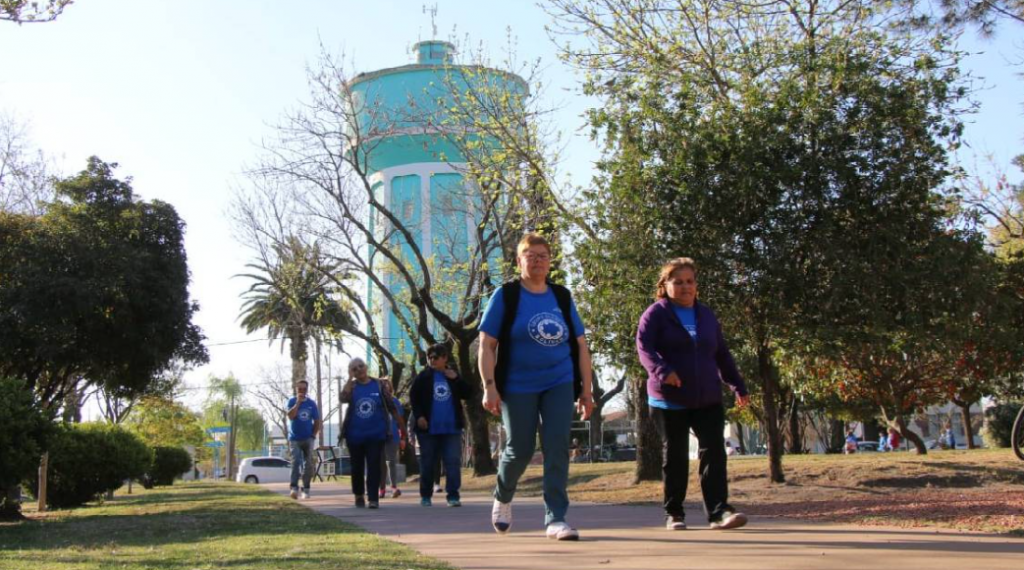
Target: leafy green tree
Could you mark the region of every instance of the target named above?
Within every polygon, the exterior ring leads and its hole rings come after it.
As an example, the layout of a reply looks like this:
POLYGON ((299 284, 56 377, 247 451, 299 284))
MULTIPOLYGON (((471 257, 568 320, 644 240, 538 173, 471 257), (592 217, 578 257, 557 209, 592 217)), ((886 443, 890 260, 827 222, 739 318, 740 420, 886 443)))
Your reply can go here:
MULTIPOLYGON (((922 39, 877 26, 885 7, 866 2, 773 2, 754 4, 717 0, 662 2, 553 0, 556 30, 581 34, 566 48, 565 58, 587 71, 586 92, 601 97, 603 106, 590 112, 590 122, 608 147, 597 184, 585 205, 596 222, 599 240, 582 240, 578 253, 590 291, 586 303, 609 353, 634 366, 632 339, 638 316, 649 301, 660 261, 683 254, 698 260, 701 297, 717 311, 733 345, 750 355, 744 374, 759 390, 762 428, 768 436, 770 480, 783 481, 781 407, 786 399, 780 383, 780 350, 792 349, 837 327, 836 315, 900 310, 877 303, 866 286, 847 298, 837 293, 841 283, 886 279, 899 284, 902 248, 891 248, 910 228, 931 227, 942 214, 940 191, 950 172, 947 153, 959 136, 958 104, 964 92, 958 87, 955 56, 922 39)), ((641 452, 638 477, 655 475, 657 455, 641 452)))
POLYGON ((0 520, 20 518, 20 482, 34 473, 38 468, 40 458, 53 432, 53 424, 20 380, 0 377, 0 443, 0 490, 4 493, 0 498, 0 520))
POLYGON ((114 166, 92 157, 85 171, 55 184, 59 200, 49 205, 42 216, 0 213, 0 341, 0 373, 24 380, 26 389, 35 392, 45 409, 61 404, 67 394, 86 384, 142 390, 174 360, 200 364, 208 359, 199 329, 190 321, 198 306, 188 298, 189 276, 183 238, 184 225, 170 204, 136 200, 130 182, 114 178, 114 166))
POLYGON ((150 447, 166 446, 173 447, 193 446, 198 449, 202 447, 205 437, 199 416, 179 402, 155 397, 147 397, 139 402, 135 411, 123 424, 128 430, 137 435, 150 447))

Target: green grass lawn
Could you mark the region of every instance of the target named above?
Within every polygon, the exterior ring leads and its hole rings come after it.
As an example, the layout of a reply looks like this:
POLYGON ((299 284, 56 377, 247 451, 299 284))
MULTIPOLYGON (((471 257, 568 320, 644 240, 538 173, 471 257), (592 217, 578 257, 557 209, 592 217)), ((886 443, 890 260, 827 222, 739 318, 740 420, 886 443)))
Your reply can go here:
POLYGON ((0 570, 39 570, 147 569, 188 570, 223 569, 308 569, 323 570, 346 569, 442 569, 450 566, 334 518, 316 513, 288 499, 253 486, 228 483, 181 483, 147 492, 137 486, 134 495, 118 495, 114 500, 77 509, 29 515, 30 521, 0 524, 0 570))

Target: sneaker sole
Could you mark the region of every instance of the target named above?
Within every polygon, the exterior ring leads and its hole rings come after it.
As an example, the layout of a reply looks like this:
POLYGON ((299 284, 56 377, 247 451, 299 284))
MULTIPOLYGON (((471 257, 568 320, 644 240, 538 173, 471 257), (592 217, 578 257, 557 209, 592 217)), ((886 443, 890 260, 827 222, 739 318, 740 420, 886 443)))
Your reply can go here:
POLYGON ((573 534, 561 535, 547 535, 547 538, 554 540, 565 541, 579 541, 579 533, 571 533, 573 534))
POLYGON ((506 525, 504 529, 500 528, 499 527, 497 523, 492 523, 492 525, 496 533, 503 535, 504 535, 509 533, 511 529, 511 525, 506 525))
POLYGON ((747 524, 748 520, 745 515, 739 514, 722 523, 712 523, 710 528, 716 530, 725 530, 739 528, 747 524))
POLYGON ((666 529, 670 531, 680 531, 687 530, 687 526, 685 524, 681 524, 681 525, 666 526, 666 529))

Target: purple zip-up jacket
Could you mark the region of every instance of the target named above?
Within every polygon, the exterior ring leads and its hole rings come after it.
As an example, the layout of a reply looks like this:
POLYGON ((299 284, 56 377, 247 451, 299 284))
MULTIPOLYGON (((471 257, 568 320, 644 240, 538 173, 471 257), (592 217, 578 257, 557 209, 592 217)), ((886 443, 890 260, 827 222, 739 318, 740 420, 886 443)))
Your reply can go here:
POLYGON ((721 327, 713 312, 703 304, 695 303, 697 337, 696 344, 680 321, 668 299, 661 299, 649 306, 640 319, 636 340, 639 358, 649 375, 647 383, 648 395, 690 409, 698 409, 722 404, 721 382, 728 384, 735 393, 746 397, 748 391, 721 332, 721 327), (682 380, 682 387, 665 385, 664 381, 672 371, 682 380))

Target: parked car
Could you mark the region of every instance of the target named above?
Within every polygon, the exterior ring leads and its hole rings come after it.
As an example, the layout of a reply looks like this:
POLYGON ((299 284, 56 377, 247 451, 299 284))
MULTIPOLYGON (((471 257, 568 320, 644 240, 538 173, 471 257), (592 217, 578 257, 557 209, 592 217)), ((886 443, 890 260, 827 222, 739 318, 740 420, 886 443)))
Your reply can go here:
POLYGON ((267 456, 246 458, 241 461, 236 478, 236 482, 257 484, 264 483, 290 482, 291 466, 289 461, 278 457, 267 456))
POLYGON ((879 451, 879 443, 876 441, 858 441, 857 444, 857 452, 875 452, 879 451))

